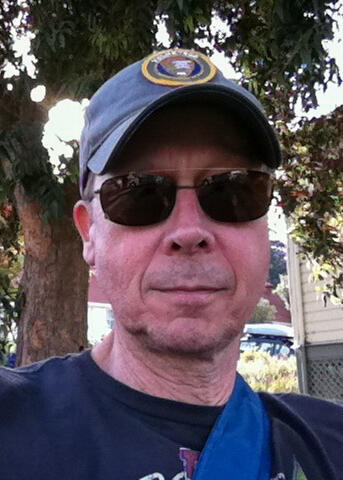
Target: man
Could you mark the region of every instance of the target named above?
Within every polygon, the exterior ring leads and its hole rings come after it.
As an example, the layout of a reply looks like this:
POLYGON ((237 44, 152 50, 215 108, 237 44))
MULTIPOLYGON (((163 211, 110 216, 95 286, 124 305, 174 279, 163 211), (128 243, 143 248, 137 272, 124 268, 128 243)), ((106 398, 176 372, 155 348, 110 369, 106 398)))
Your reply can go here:
POLYGON ((110 479, 130 480, 233 479, 260 480, 281 479, 335 480, 343 478, 342 444, 343 408, 327 402, 294 395, 274 396, 254 393, 236 373, 240 336, 261 295, 268 270, 269 252, 266 215, 272 195, 272 170, 280 164, 280 149, 276 138, 258 102, 250 93, 224 78, 206 57, 194 51, 175 49, 156 53, 118 73, 97 92, 89 105, 80 151, 81 197, 75 208, 75 221, 83 240, 85 260, 92 268, 115 313, 116 323, 114 331, 90 352, 45 361, 29 367, 1 373, 0 407, 1 479, 110 479))

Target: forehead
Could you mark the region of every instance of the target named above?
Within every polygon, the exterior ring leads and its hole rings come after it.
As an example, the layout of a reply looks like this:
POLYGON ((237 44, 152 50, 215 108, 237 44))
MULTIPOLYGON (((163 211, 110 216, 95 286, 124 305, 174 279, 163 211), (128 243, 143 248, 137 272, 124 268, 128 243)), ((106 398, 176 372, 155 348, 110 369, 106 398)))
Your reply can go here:
POLYGON ((250 131, 225 109, 212 105, 190 104, 178 104, 163 108, 153 114, 135 133, 130 139, 119 155, 114 160, 110 170, 117 172, 140 169, 178 168, 185 164, 190 168, 215 167, 247 166, 258 162, 258 154, 255 150, 250 131))

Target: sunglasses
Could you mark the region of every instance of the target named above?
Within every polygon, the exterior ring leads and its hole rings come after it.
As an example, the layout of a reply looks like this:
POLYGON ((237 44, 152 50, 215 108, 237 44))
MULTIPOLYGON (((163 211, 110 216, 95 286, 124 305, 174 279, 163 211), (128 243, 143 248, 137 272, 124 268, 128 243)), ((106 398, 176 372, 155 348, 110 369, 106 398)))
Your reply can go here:
POLYGON ((125 226, 146 226, 155 224, 166 220, 171 213, 175 204, 177 191, 181 189, 196 189, 199 203, 204 212, 212 219, 219 222, 234 223, 248 222, 259 218, 267 213, 272 198, 273 186, 273 178, 269 173, 257 170, 251 170, 240 168, 227 169, 223 172, 203 178, 198 185, 190 186, 177 185, 175 180, 171 176, 148 173, 130 173, 109 178, 94 193, 100 195, 100 202, 106 218, 111 221, 125 226))

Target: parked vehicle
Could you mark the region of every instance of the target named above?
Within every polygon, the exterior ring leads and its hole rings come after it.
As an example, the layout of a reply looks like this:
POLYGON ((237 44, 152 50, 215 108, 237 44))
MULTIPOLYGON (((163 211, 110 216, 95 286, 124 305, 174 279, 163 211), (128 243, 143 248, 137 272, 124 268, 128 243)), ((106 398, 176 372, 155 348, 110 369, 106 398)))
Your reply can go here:
POLYGON ((278 357, 287 358, 295 353, 293 348, 294 340, 294 334, 293 327, 284 324, 276 323, 260 323, 256 324, 246 324, 243 335, 241 339, 240 350, 242 352, 265 352, 278 357))

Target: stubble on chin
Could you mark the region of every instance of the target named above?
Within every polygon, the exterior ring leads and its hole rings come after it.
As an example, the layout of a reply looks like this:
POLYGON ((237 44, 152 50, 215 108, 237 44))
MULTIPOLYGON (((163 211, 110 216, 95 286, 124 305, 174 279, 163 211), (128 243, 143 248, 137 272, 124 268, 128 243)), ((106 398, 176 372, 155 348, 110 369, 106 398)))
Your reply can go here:
POLYGON ((187 359, 207 360, 212 360, 219 353, 236 343, 237 337, 240 337, 242 333, 242 326, 235 322, 228 322, 225 328, 220 332, 210 332, 210 329, 202 329, 187 327, 186 320, 183 328, 174 329, 170 325, 162 327, 157 325, 125 325, 125 329, 133 342, 138 344, 149 353, 187 359))

